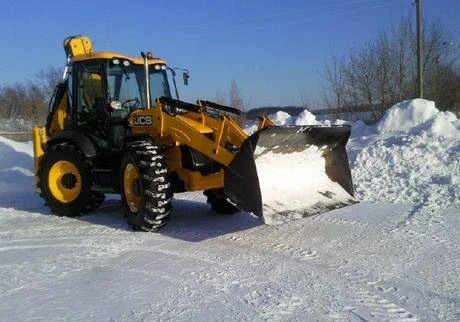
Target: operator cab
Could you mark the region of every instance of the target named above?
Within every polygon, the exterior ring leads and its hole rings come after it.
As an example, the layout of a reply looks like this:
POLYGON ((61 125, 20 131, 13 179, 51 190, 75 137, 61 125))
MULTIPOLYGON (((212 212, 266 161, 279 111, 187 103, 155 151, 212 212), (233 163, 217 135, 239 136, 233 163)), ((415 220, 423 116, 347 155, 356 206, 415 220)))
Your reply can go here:
POLYGON ((171 98, 171 92, 166 71, 171 72, 176 98, 179 98, 175 78, 176 70, 183 70, 184 83, 188 83, 189 70, 168 68, 164 60, 155 57, 150 53, 142 53, 142 57, 132 57, 110 52, 94 52, 89 38, 80 36, 70 36, 63 41, 67 59, 62 82, 58 85, 50 105, 50 112, 48 116, 46 130, 49 135, 66 130, 76 130, 84 132, 107 151, 116 150, 121 147, 128 131, 127 121, 130 114, 137 109, 150 108, 155 106, 157 98, 164 97, 171 98))
POLYGON ((163 61, 156 59, 149 63, 148 73, 149 95, 146 94, 146 86, 145 67, 141 60, 111 53, 97 53, 92 55, 90 59, 80 60, 78 56, 73 59, 71 80, 73 85, 72 92, 72 102, 74 117, 74 127, 95 134, 99 137, 108 139, 115 148, 121 146, 127 131, 127 125, 126 121, 131 112, 138 109, 154 106, 157 98, 162 97, 172 97, 166 71, 167 67, 163 61), (147 98, 151 101, 146 102, 147 98))
POLYGON ((77 61, 73 63, 73 82, 77 85, 74 89, 75 92, 77 111, 92 111, 96 112, 99 104, 103 102, 107 103, 108 112, 114 112, 118 117, 137 109, 155 105, 155 99, 164 96, 171 97, 171 94, 166 72, 167 66, 163 63, 159 63, 149 64, 150 102, 146 102, 145 81, 145 77, 144 66, 124 57, 114 57, 110 59, 94 59, 83 61, 77 61))
POLYGON ((149 69, 150 101, 148 105, 146 101, 144 67, 143 65, 134 64, 129 60, 121 58, 114 58, 108 61, 107 72, 107 85, 109 104, 113 113, 123 115, 130 112, 135 109, 154 105, 157 98, 164 96, 171 97, 171 95, 166 73, 166 65, 162 64, 152 64, 149 69))

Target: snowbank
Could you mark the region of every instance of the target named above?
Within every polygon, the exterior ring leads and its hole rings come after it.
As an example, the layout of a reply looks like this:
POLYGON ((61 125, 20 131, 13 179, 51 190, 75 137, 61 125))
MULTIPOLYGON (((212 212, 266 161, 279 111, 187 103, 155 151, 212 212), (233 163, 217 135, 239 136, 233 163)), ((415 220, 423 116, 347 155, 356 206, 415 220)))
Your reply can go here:
POLYGON ((432 134, 438 136, 457 138, 460 132, 460 122, 454 114, 450 112, 440 112, 435 106, 435 102, 421 99, 414 99, 401 102, 395 105, 388 110, 377 126, 377 130, 382 134, 387 133, 405 133, 409 132, 414 135, 432 134))
POLYGON ((460 208, 460 121, 452 112, 440 112, 435 106, 434 102, 421 99, 402 101, 388 110, 380 122, 369 127, 362 122, 348 122, 340 120, 333 122, 326 120, 320 121, 306 109, 296 118, 284 112, 279 112, 269 116, 278 125, 317 125, 348 124, 352 125, 352 134, 347 148, 350 159, 356 195, 360 200, 399 202, 409 202, 430 208, 460 208))
POLYGON ((29 130, 33 127, 33 122, 25 120, 21 118, 18 119, 0 119, 0 131, 11 132, 31 131, 29 130))
POLYGON ((31 142, 23 143, 13 141, 0 136, 0 193, 6 192, 19 189, 24 189, 24 187, 29 187, 33 189, 32 179, 33 175, 33 154, 31 142))
POLYGON ((415 99, 413 100, 406 100, 395 105, 388 110, 378 124, 377 128, 380 133, 397 132, 404 132, 412 128, 417 125, 421 124, 436 115, 439 111, 435 106, 435 102, 421 99, 415 99))
POLYGON ((357 196, 362 199, 375 201, 408 202, 431 209, 444 209, 460 207, 460 122, 452 112, 441 112, 435 107, 434 102, 420 99, 415 99, 396 104, 389 109, 377 126, 378 133, 372 143, 362 146, 352 163, 352 172, 357 196))

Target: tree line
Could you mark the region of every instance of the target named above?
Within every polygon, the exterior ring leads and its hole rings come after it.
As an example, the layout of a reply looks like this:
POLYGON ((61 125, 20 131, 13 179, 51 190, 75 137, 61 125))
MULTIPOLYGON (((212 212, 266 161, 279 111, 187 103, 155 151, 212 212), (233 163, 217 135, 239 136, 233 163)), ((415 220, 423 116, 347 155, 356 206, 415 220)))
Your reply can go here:
MULTIPOLYGON (((364 110, 369 110, 375 120, 379 119, 387 108, 400 101, 417 97, 416 52, 416 41, 414 25, 409 18, 402 18, 400 23, 391 27, 389 31, 382 31, 374 39, 345 57, 333 56, 327 60, 323 73, 326 82, 323 87, 322 108, 335 109, 339 118, 342 113, 353 113, 357 115, 364 110)), ((451 34, 440 21, 436 21, 425 26, 424 35, 424 54, 423 61, 425 98, 435 101, 438 108, 460 112, 460 48, 451 34)), ((55 87, 62 77, 61 68, 51 66, 38 72, 34 80, 20 83, 0 85, 0 122, 4 124, 8 120, 24 120, 30 124, 44 124, 48 110, 48 105, 55 87)), ((228 94, 218 93, 215 98, 216 103, 228 105, 244 111, 249 111, 249 102, 241 97, 236 81, 232 81, 228 94)))
MULTIPOLYGON (((360 49, 354 51, 347 57, 332 56, 326 63, 324 74, 326 81, 324 89, 324 103, 329 108, 334 108, 344 112, 352 112, 358 107, 367 106, 372 113, 375 119, 379 119, 384 111, 374 107, 381 106, 388 108, 400 101, 417 97, 416 50, 416 39, 414 27, 409 18, 403 18, 398 25, 391 27, 391 31, 383 31, 374 39, 360 49)), ((446 29, 441 22, 437 21, 425 26, 423 41, 424 47, 423 63, 424 79, 424 98, 435 101, 438 108, 442 110, 447 108, 459 111, 460 99, 460 68, 459 59, 460 53, 458 44, 453 42, 453 36, 446 29)))
POLYGON ((13 84, 14 85, 7 84, 0 86, 0 122, 26 121, 26 125, 39 124, 43 124, 48 113, 48 105, 55 88, 62 76, 62 71, 56 67, 51 66, 42 70, 37 73, 34 80, 13 84))

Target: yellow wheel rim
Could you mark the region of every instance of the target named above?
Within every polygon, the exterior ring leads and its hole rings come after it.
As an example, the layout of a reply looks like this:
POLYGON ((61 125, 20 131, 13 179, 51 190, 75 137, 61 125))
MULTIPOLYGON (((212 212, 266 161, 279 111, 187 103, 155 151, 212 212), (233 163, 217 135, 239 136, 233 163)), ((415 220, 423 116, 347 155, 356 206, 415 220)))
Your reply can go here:
POLYGON ((51 168, 49 172, 48 179, 48 183, 49 189, 54 198, 63 203, 69 203, 73 201, 80 195, 82 187, 82 183, 81 176, 76 166, 72 162, 68 161, 57 161, 51 168))
POLYGON ((140 196, 139 175, 137 169, 132 163, 128 163, 124 171, 124 191, 127 204, 131 212, 135 213, 139 211, 140 205, 140 196))

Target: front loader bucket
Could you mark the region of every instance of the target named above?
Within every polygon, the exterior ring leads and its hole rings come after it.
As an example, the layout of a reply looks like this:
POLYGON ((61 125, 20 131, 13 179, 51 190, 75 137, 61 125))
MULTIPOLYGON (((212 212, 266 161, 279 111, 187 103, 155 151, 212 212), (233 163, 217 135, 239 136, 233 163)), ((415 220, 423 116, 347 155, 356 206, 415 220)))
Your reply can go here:
POLYGON ((351 131, 349 126, 289 126, 285 127, 267 127, 256 132, 244 141, 239 152, 230 163, 225 172, 224 189, 226 197, 242 210, 261 217, 266 224, 272 225, 346 206, 357 202, 353 196, 353 185, 345 147, 351 131))

